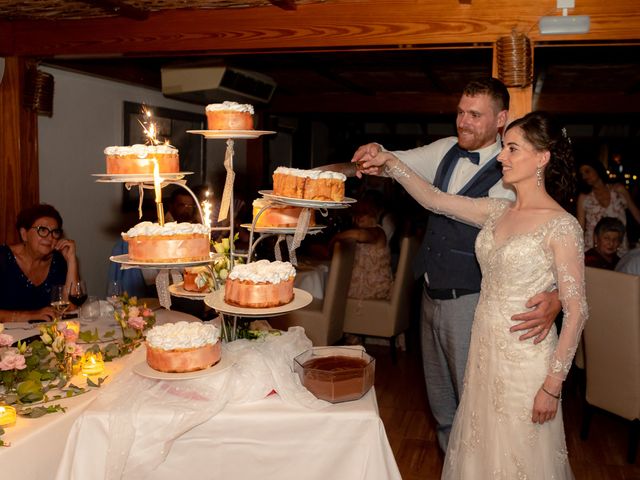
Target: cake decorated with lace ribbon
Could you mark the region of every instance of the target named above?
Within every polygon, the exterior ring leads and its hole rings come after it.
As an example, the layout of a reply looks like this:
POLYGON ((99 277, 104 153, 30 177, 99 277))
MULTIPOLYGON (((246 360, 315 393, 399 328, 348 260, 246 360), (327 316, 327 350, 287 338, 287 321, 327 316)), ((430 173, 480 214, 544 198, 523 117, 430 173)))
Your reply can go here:
POLYGON ((170 222, 163 225, 146 221, 138 224, 121 235, 128 245, 128 256, 130 261, 134 261, 154 263, 175 263, 206 260, 210 259, 210 231, 208 227, 202 224, 183 222, 170 222))
POLYGON ((294 299, 293 285, 296 273, 295 268, 288 262, 262 260, 252 263, 234 266, 226 281, 224 299, 226 303, 244 308, 266 308, 280 306, 290 303, 294 299))
POLYGON ((146 356, 148 365, 153 369, 161 372, 174 373, 183 373, 206 369, 218 363, 221 357, 220 331, 218 327, 212 324, 180 321, 180 322, 154 326, 146 335, 146 356))
POLYGON ((154 160, 158 163, 159 173, 177 173, 180 171, 178 150, 174 147, 166 144, 160 145, 147 145, 137 144, 132 146, 109 146, 104 151, 106 162, 106 168, 107 174, 129 175, 136 174, 147 174, 152 175, 154 171, 154 160))
POLYGON ((207 105, 205 109, 208 123, 208 130, 254 130, 254 122, 253 118, 254 112, 253 106, 248 104, 241 104, 229 101, 221 103, 207 105))
POLYGON ((340 173, 329 171, 307 170, 285 167, 279 167, 274 171, 273 178, 273 194, 279 196, 311 200, 339 202, 344 201, 346 176, 340 173))

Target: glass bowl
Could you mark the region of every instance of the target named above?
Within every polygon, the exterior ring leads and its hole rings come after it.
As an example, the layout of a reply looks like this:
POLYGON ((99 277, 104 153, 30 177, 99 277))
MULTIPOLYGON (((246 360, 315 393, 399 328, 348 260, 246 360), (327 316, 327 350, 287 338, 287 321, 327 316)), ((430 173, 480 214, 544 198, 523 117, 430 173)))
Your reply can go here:
POLYGON ((375 369, 375 359, 365 352, 361 346, 339 346, 337 347, 315 347, 306 351, 294 358, 294 370, 299 376, 302 384, 318 398, 334 403, 357 400, 367 393, 374 383, 375 369))

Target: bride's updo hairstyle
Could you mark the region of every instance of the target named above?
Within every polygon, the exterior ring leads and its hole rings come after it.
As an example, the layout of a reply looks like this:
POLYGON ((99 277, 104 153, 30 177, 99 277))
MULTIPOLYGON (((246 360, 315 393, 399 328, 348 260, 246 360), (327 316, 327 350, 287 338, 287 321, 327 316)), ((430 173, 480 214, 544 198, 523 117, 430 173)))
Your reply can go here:
POLYGON ((546 191, 559 203, 567 209, 574 197, 576 181, 575 177, 574 160, 572 146, 564 128, 560 127, 549 113, 541 111, 533 111, 509 124, 505 132, 513 128, 519 128, 523 133, 524 138, 539 152, 550 151, 550 159, 544 171, 546 191))

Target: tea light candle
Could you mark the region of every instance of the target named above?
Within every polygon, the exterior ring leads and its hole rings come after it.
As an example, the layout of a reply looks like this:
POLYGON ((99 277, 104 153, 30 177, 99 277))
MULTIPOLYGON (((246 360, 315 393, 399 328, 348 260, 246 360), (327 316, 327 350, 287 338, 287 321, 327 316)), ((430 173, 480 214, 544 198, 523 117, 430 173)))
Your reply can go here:
POLYGON ((16 410, 14 407, 6 405, 0 405, 0 427, 9 427, 15 425, 16 421, 16 410))
POLYGON ((85 356, 82 362, 82 366, 81 370, 82 374, 87 375, 87 376, 101 374, 104 370, 104 362, 100 353, 96 354, 89 352, 85 356))

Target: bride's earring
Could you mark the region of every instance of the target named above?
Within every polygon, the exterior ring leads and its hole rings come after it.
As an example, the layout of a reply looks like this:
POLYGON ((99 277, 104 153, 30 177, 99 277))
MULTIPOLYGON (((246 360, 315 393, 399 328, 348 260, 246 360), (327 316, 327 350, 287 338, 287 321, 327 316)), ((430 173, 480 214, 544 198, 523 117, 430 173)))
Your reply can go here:
POLYGON ((540 166, 538 166, 536 170, 537 183, 537 187, 541 187, 543 182, 542 167, 540 166))

